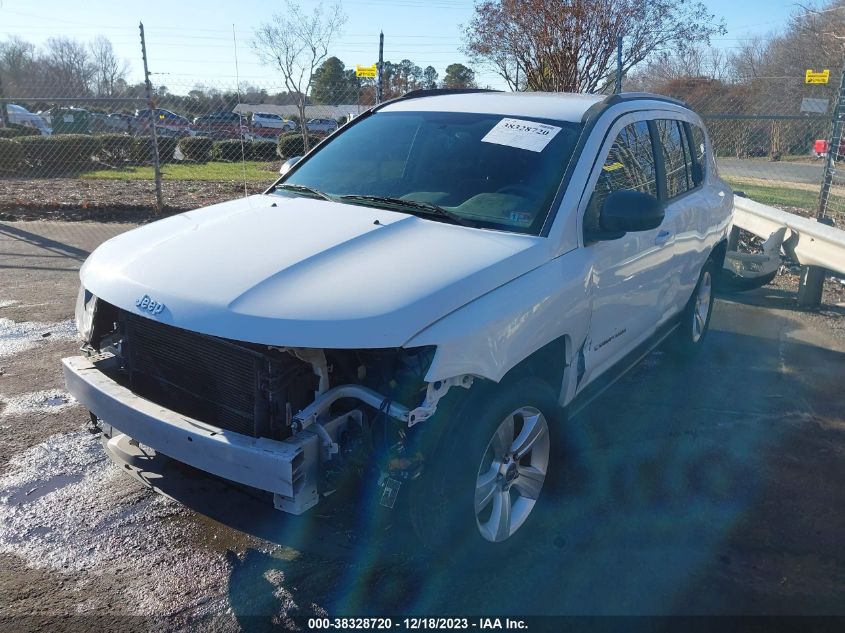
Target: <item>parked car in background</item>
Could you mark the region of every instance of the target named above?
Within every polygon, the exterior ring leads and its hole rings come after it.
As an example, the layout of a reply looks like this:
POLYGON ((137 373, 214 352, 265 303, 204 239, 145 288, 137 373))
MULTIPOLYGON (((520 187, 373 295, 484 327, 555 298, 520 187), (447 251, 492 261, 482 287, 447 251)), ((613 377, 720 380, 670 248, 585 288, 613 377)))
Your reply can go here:
POLYGON ((56 107, 51 109, 52 119, 53 134, 90 134, 91 115, 86 109, 73 107, 56 107))
POLYGON ((295 121, 289 119, 285 119, 278 114, 257 112, 252 114, 251 121, 251 126, 254 133, 265 137, 268 133, 277 135, 281 132, 290 132, 298 130, 299 126, 295 121))
MULTIPOLYGON (((829 141, 825 139, 818 139, 814 141, 812 153, 817 158, 823 158, 827 157, 830 145, 829 141)), ((845 155, 845 138, 839 141, 838 152, 834 157, 834 159, 838 160, 845 155)))
POLYGON ((22 106, 14 104, 8 104, 6 106, 9 123, 20 125, 38 130, 43 137, 52 134, 52 128, 46 123, 42 117, 37 114, 31 112, 22 106))
POLYGON ((138 119, 130 114, 116 113, 105 114, 99 113, 91 113, 89 126, 92 133, 101 133, 118 134, 122 133, 133 134, 137 132, 139 127, 138 119))
POLYGON ((248 131, 240 115, 233 112, 220 112, 207 115, 199 116, 194 119, 192 127, 196 134, 213 138, 224 139, 235 139, 239 138, 248 131))
MULTIPOLYGON (((191 121, 187 118, 165 109, 157 108, 155 110, 157 133, 163 136, 183 137, 191 135, 191 121)), ((137 134, 148 134, 150 127, 150 109, 142 109, 135 112, 138 125, 137 134)))
POLYGON ((338 124, 336 120, 332 119, 318 118, 307 120, 306 125, 309 132, 330 133, 334 131, 338 128, 338 124))

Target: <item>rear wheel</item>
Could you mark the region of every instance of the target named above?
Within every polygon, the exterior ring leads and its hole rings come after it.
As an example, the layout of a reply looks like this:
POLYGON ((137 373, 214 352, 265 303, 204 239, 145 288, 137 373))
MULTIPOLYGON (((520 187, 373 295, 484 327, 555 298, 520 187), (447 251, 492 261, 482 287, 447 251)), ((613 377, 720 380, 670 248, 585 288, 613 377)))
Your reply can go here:
POLYGON ((527 378, 509 386, 496 386, 497 391, 480 389, 452 406, 446 407, 425 424, 446 424, 440 440, 429 453, 421 480, 414 487, 410 501, 411 518, 416 533, 429 549, 440 550, 449 547, 491 547, 521 539, 529 528, 530 517, 539 501, 551 463, 552 434, 560 413, 555 394, 546 384, 536 378, 527 378))
POLYGON ((672 347, 673 351, 681 355, 690 355, 698 350, 709 329, 714 299, 713 289, 715 270, 715 265, 712 259, 708 259, 700 273, 699 279, 689 301, 682 314, 680 326, 676 332, 672 347))

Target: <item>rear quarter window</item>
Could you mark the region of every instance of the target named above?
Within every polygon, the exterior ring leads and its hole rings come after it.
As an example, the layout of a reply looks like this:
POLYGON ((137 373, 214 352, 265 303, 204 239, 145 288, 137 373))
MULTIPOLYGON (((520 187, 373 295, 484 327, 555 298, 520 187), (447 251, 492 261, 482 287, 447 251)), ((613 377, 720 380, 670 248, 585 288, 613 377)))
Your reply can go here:
POLYGON ((697 185, 704 181, 706 177, 708 166, 708 162, 706 152, 705 134, 702 128, 694 124, 688 125, 690 143, 693 159, 700 167, 700 181, 695 183, 697 185))

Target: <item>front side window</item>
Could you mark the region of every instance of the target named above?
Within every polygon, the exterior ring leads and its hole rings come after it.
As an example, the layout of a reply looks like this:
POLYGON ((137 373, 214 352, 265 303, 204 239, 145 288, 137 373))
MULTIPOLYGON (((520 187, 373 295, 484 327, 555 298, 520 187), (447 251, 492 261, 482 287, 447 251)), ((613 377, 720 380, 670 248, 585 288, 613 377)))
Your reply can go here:
POLYGON ((612 192, 622 190, 634 190, 657 196, 657 184, 656 167, 650 131, 646 120, 627 125, 619 132, 605 160, 585 215, 585 226, 589 231, 598 230, 599 213, 604 202, 612 192))
POLYGON ((347 197, 372 196, 412 201, 439 207, 475 226, 526 233, 539 234, 575 147, 582 124, 488 114, 444 112, 378 112, 351 126, 321 147, 296 169, 273 193, 288 195, 282 185, 297 185, 314 189, 346 202, 354 201, 347 197))

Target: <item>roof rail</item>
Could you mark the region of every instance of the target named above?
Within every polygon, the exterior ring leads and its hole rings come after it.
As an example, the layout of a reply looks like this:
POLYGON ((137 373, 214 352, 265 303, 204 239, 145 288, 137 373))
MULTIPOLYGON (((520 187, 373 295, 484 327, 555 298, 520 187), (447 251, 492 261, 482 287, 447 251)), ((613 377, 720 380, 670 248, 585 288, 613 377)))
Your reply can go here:
POLYGON ((640 100, 662 101, 660 102, 670 103, 684 107, 689 107, 685 102, 674 98, 656 94, 644 92, 625 92, 609 95, 604 99, 593 104, 583 115, 581 120, 582 124, 595 119, 608 108, 616 104, 640 100))
POLYGON ((459 88, 455 89, 445 88, 440 88, 438 89, 422 89, 410 91, 399 97, 400 100, 442 95, 457 94, 481 93, 490 92, 504 92, 500 90, 473 88, 459 88))
POLYGON ((627 101, 643 99, 668 102, 685 107, 689 107, 684 101, 663 95, 645 92, 625 92, 613 94, 607 97, 603 102, 608 106, 627 101))

